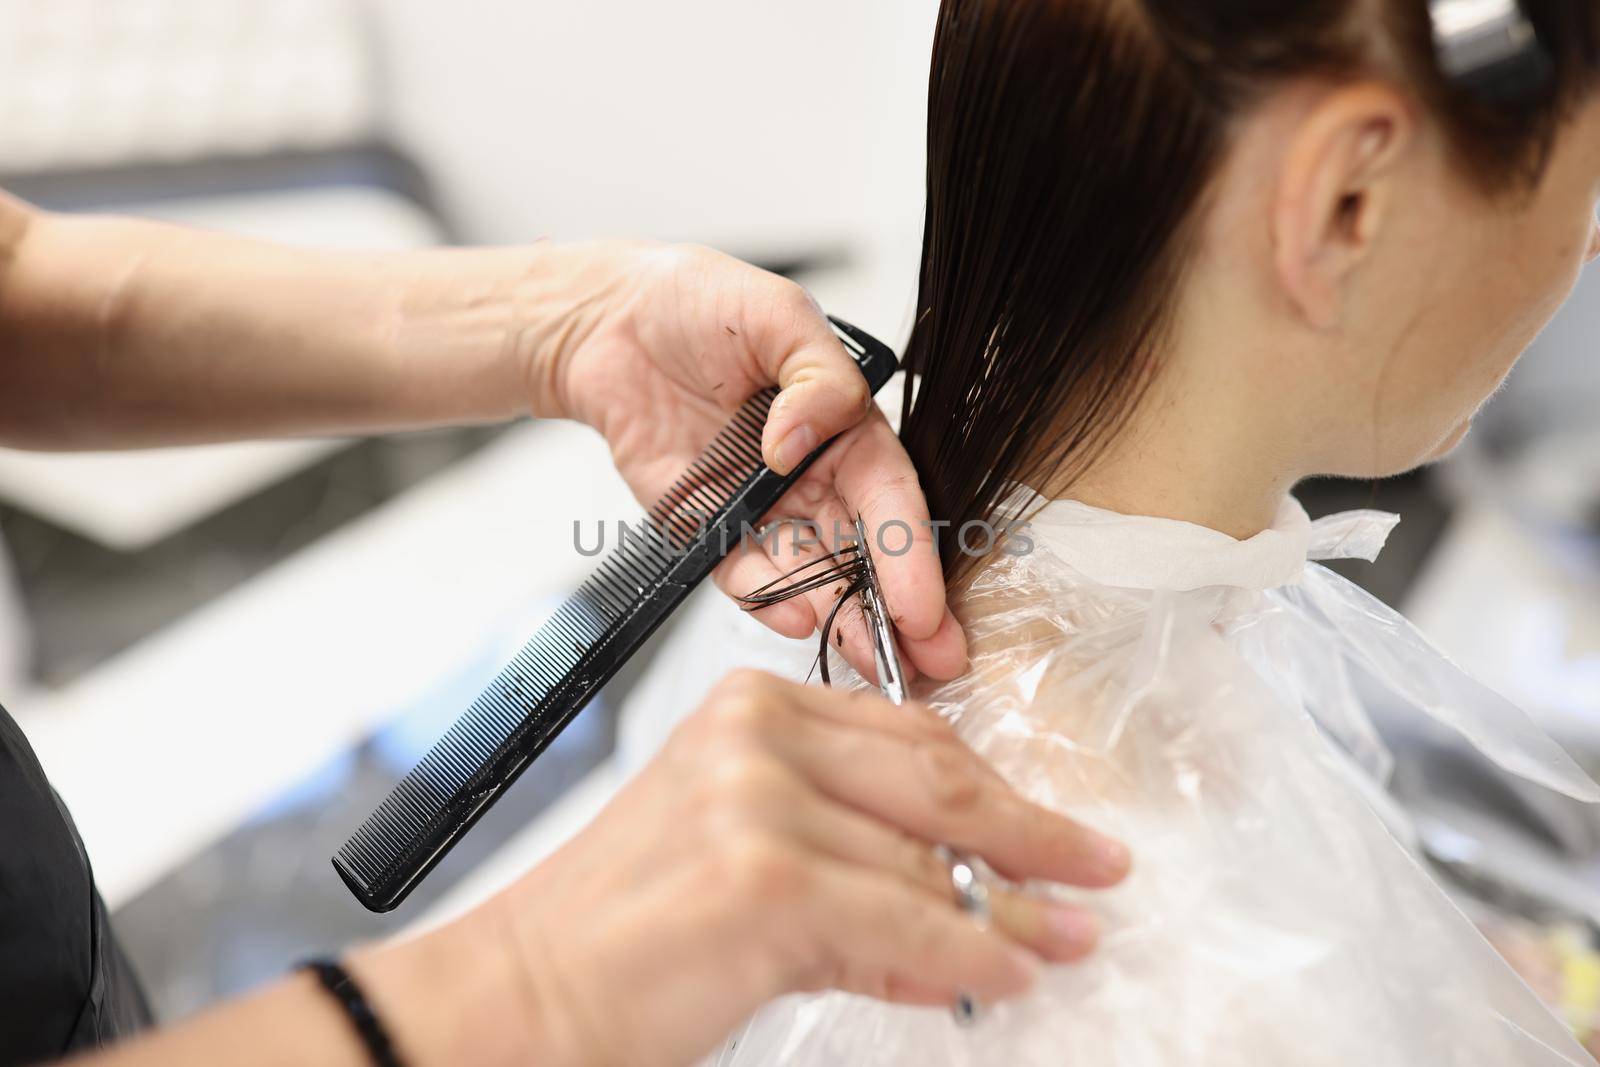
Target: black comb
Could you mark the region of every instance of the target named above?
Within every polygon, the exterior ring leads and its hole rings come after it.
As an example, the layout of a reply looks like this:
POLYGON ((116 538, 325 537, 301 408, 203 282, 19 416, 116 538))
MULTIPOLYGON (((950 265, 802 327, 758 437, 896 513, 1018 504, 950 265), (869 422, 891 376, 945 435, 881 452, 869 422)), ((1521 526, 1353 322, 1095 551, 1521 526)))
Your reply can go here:
MULTIPOLYGON (((394 909, 570 722, 741 539, 782 497, 828 446, 822 446, 790 475, 782 478, 763 465, 761 435, 778 389, 769 388, 753 396, 642 521, 626 530, 604 562, 554 614, 339 850, 332 864, 363 906, 380 913, 394 909)), ((876 394, 899 366, 891 349, 849 324, 833 318, 835 329, 876 394)))

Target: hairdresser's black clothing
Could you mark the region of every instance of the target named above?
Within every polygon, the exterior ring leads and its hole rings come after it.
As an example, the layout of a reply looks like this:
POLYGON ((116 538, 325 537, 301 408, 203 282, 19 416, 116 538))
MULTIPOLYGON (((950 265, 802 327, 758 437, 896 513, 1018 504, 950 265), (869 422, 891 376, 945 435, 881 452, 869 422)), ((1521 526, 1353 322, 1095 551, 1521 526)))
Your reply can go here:
POLYGON ((58 1059, 74 1052, 107 1045, 150 1024, 149 1008, 129 963, 111 933, 108 914, 94 883, 89 862, 72 820, 51 787, 33 751, 14 720, 0 706, 0 1067, 13 1067, 58 1059))

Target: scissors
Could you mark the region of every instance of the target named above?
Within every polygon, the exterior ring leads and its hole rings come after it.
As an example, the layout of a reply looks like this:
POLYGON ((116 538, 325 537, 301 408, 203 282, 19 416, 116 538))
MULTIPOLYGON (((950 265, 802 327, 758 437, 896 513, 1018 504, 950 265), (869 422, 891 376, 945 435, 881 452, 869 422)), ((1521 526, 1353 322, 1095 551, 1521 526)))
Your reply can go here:
MULTIPOLYGON (((894 632, 875 564, 872 558, 865 523, 858 517, 855 523, 859 557, 863 565, 863 575, 860 584, 860 603, 872 635, 879 687, 884 696, 896 706, 903 706, 907 700, 904 671, 895 640, 894 632)), ((958 904, 981 928, 986 928, 990 920, 988 888, 974 862, 941 845, 937 853, 950 869, 953 888, 958 904)), ((956 1024, 965 1028, 975 1025, 981 1015, 981 1006, 969 993, 961 991, 951 1009, 956 1024)))
POLYGON ((860 602, 873 638, 875 664, 879 681, 879 687, 885 697, 896 706, 905 705, 907 698, 903 669, 877 571, 869 546, 867 530, 863 521, 858 517, 855 521, 859 557, 863 564, 864 574, 860 594, 860 602))

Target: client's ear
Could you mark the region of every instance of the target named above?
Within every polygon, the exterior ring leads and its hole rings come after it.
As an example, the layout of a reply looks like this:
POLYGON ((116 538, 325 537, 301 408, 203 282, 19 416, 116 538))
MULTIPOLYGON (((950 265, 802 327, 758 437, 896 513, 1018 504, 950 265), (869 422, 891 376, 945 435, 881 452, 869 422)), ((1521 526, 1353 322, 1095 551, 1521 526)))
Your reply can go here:
POLYGON ((1374 83, 1337 88, 1319 100, 1294 130, 1284 155, 1271 217, 1276 274, 1287 298, 1312 327, 1329 330, 1340 324, 1345 281, 1370 252, 1384 224, 1395 192, 1396 164, 1413 139, 1413 120, 1405 100, 1390 88, 1374 83))

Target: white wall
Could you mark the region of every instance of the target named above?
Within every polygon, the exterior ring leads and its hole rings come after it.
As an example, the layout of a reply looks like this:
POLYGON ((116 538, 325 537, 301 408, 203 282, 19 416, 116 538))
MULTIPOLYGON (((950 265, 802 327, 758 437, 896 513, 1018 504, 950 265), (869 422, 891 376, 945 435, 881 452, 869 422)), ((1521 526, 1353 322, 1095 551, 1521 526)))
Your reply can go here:
POLYGON ((705 241, 748 254, 769 254, 840 245, 920 217, 920 145, 932 0, 816 0, 784 4, 750 0, 455 0, 384 0, 372 6, 383 38, 392 127, 440 179, 450 205, 475 241, 620 234, 705 241))

